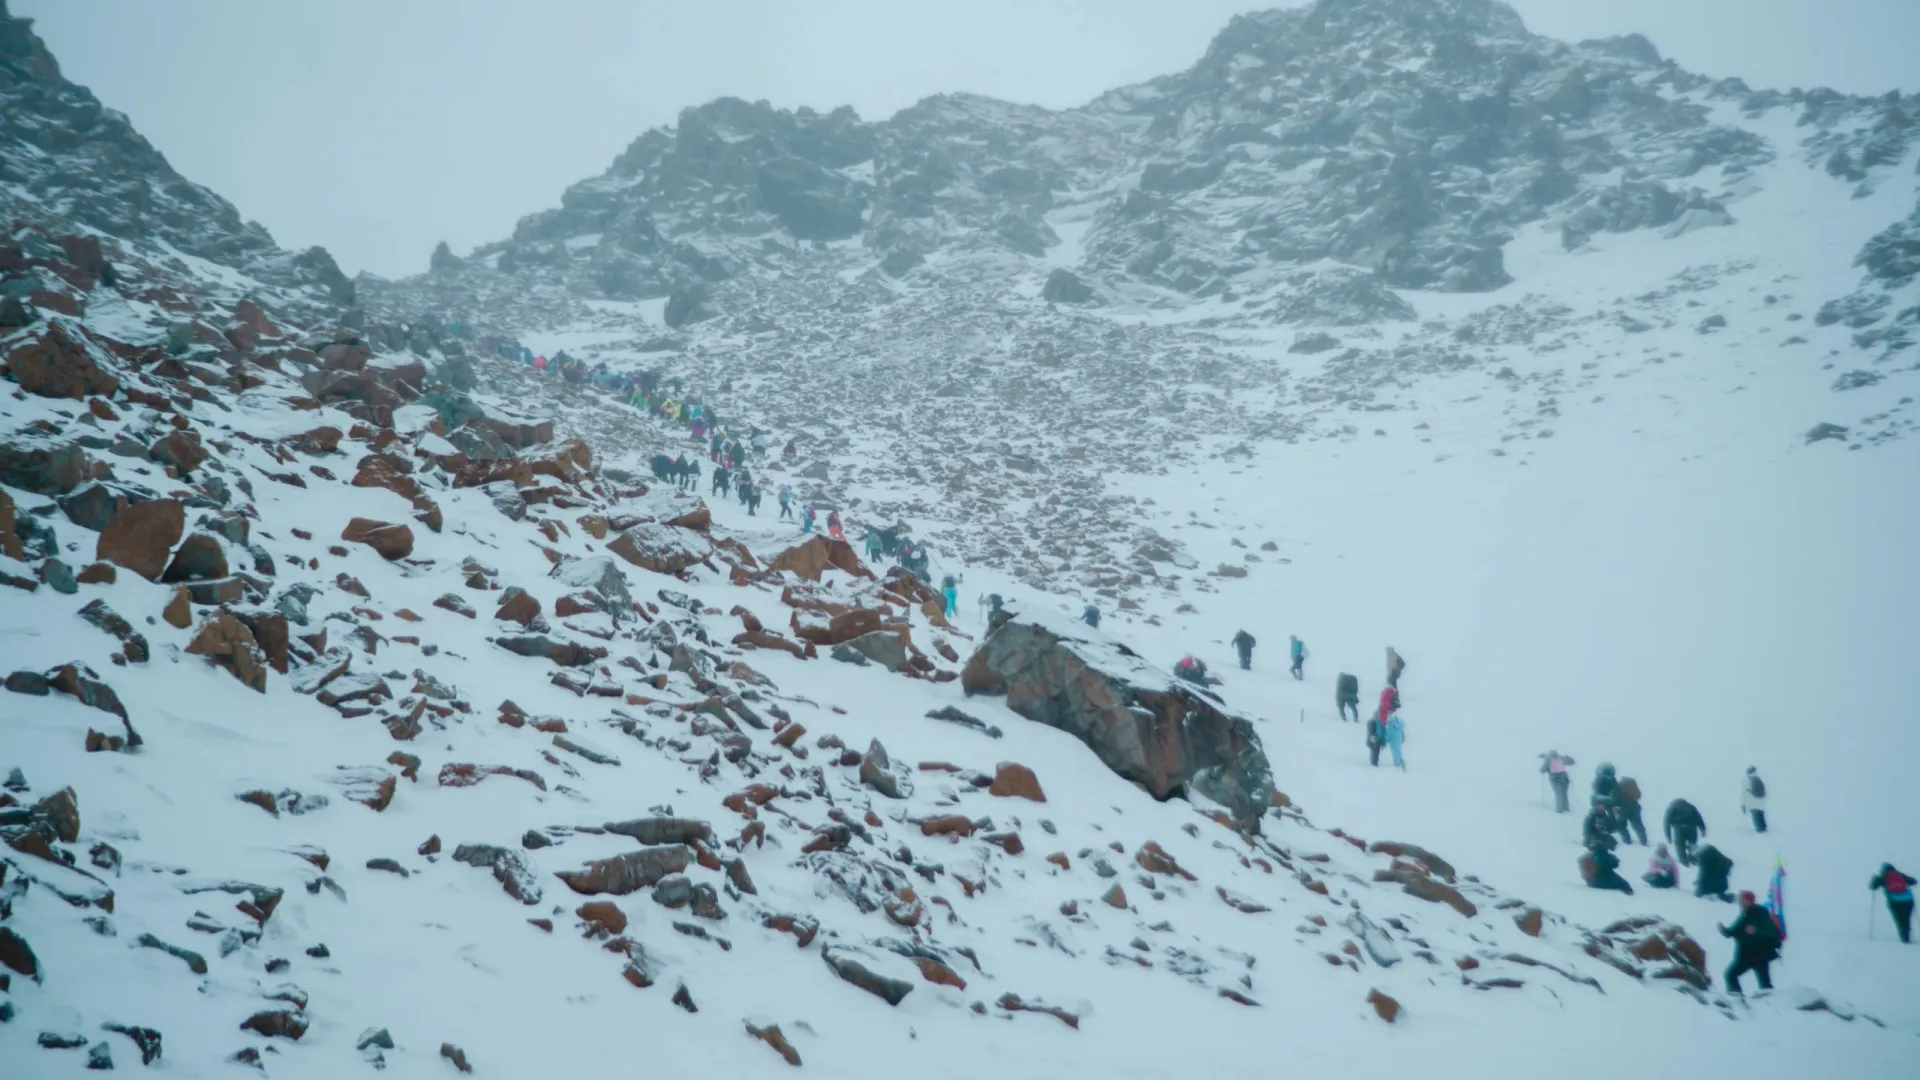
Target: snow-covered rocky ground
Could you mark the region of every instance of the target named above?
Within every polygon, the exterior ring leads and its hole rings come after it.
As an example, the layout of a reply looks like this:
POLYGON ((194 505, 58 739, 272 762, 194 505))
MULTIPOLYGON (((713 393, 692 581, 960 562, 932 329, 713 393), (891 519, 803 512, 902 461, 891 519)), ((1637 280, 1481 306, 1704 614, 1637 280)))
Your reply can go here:
MULTIPOLYGON (((1185 102, 1238 140, 1287 72, 1332 78, 1279 15, 1237 22, 1200 68, 1065 115, 950 97, 903 115, 893 135, 816 113, 844 157, 874 138, 888 160, 843 163, 841 195, 898 213, 916 190, 898 147, 968 138, 943 217, 746 258, 695 320, 666 299, 607 299, 575 279, 605 269, 673 276, 713 222, 657 215, 671 245, 546 273, 547 246, 588 249, 570 227, 646 241, 653 218, 577 202, 489 254, 524 261, 514 273, 443 264, 431 279, 350 287, 321 255, 289 256, 115 122, 182 217, 127 219, 114 162, 38 146, 99 108, 6 13, 8 209, 24 216, 0 246, 0 406, 0 782, 0 967, 0 1076, 79 1076, 95 1056, 181 1075, 559 1075, 620 1069, 693 1076, 830 1075, 1406 1075, 1905 1075, 1920 1033, 1920 950, 1899 947, 1866 879, 1883 860, 1914 870, 1906 693, 1920 592, 1910 311, 1920 310, 1907 232, 1920 163, 1901 104, 1707 84, 1621 41, 1568 48, 1525 36, 1486 3, 1402 4, 1497 30, 1482 46, 1546 63, 1524 91, 1550 101, 1576 145, 1619 140, 1622 175, 1584 174, 1568 206, 1534 198, 1519 219, 1449 213, 1419 239, 1426 260, 1463 259, 1459 230, 1503 239, 1504 287, 1446 294, 1388 287, 1419 265, 1269 264, 1187 288, 1193 252, 1134 274, 1122 265, 1154 221, 1213 253, 1235 213, 1306 205, 1242 203, 1268 157, 1155 177, 1167 204, 1124 214, 1146 118, 1185 102), (1156 801, 1072 736, 963 689, 990 592, 1151 693, 1188 651, 1221 673, 1220 707, 1253 724, 1283 798, 1245 835, 1201 796, 1156 801), (1576 801, 1601 760, 1640 781, 1651 825, 1676 795, 1697 803, 1745 889, 1786 863, 1790 938, 1772 996, 1733 1003, 1718 991, 1728 907, 1681 893, 1588 891, 1576 873, 1579 819, 1546 808, 1537 757, 1551 747, 1577 757, 1576 801), (799 460, 755 466, 768 498, 758 516, 653 485, 646 459, 686 438, 608 398, 485 355, 421 315, 613 366, 678 375, 726 417, 799 441, 799 460), (906 520, 963 596, 951 626, 915 585, 858 577, 853 560, 773 519, 781 482, 864 526, 906 520), (1336 672, 1377 696, 1387 646, 1404 654, 1408 771, 1367 768, 1360 730, 1333 718, 1336 672), (1645 167, 1683 179, 1699 214, 1635 225, 1645 167), (471 376, 486 421, 452 429, 418 391, 471 376), (1773 830, 1756 836, 1737 813, 1744 768, 1767 778, 1773 830), (1058 160, 1066 186, 1041 198, 993 153, 1058 160), (1048 303, 1053 272, 1079 269, 1098 301, 1048 303), (1235 671, 1227 641, 1241 627, 1260 637, 1252 672, 1235 671), (1684 935, 1707 949, 1703 973, 1662 955, 1684 935), (1307 679, 1286 676, 1286 636, 1308 643, 1307 679), (1727 153, 1680 172, 1688 139, 1727 153), (1071 621, 1089 600, 1107 612, 1098 634, 1071 621)), ((1356 138, 1401 138, 1366 111, 1417 98, 1431 35, 1371 0, 1319 5, 1387 92, 1356 97, 1356 138)), ((643 136, 626 165, 686 151, 690 130, 786 121, 726 102, 676 135, 643 136)), ((1345 175, 1299 162, 1279 174, 1324 193, 1345 175)), ((1182 152, 1206 149, 1203 124, 1171 128, 1182 152)), ((1449 163, 1454 194, 1488 195, 1449 163)))

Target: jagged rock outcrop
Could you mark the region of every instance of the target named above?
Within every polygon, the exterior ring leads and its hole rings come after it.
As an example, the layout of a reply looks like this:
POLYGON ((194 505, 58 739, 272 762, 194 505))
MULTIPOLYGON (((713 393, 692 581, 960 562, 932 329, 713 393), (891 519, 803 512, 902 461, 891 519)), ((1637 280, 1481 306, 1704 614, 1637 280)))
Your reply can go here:
POLYGON ((1272 805, 1272 772, 1260 740, 1249 720, 1228 714, 1216 700, 1150 666, 1122 645, 1050 620, 1016 617, 991 633, 967 663, 961 680, 968 694, 1003 694, 1008 707, 1026 718, 1066 731, 1082 739, 1108 767, 1163 799, 1193 790, 1226 806, 1239 828, 1258 832, 1260 819, 1272 805))

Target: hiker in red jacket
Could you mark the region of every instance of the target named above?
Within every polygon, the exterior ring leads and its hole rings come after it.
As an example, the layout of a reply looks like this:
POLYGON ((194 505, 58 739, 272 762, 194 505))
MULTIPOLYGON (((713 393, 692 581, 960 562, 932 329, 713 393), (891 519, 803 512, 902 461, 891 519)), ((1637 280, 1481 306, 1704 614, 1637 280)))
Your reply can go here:
POLYGON ((1911 925, 1915 905, 1914 892, 1914 880, 1888 863, 1883 863, 1880 873, 1870 880, 1869 890, 1883 890, 1890 913, 1894 922, 1901 943, 1910 943, 1911 925))
POLYGON ((1389 686, 1382 689, 1377 710, 1376 718, 1383 727, 1388 717, 1401 702, 1396 688, 1389 686))

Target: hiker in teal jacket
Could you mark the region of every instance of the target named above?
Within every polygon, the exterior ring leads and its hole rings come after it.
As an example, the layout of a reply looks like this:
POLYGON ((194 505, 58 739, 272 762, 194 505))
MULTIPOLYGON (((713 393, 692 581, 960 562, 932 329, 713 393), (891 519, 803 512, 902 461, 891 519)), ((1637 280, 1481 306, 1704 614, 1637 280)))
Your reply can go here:
POLYGON ((1405 767, 1402 752, 1404 740, 1404 724, 1400 710, 1397 706, 1384 724, 1384 742, 1390 750, 1393 764, 1404 771, 1405 767))

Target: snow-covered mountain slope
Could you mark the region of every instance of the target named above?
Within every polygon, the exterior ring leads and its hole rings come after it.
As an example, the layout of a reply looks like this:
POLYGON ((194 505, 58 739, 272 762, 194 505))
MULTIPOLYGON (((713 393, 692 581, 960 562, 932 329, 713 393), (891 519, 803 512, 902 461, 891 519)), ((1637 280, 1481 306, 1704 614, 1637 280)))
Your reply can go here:
POLYGON ((31 28, 31 20, 11 16, 0 0, 0 220, 26 219, 49 225, 93 231, 245 270, 256 278, 282 287, 311 289, 339 304, 353 304, 354 286, 323 247, 295 253, 280 249, 262 225, 243 221, 234 206, 213 192, 180 176, 122 113, 104 106, 90 91, 65 79, 57 62, 31 28))
POLYGON ((0 335, 0 772, 21 771, 0 802, 0 1059, 34 1077, 79 1075, 98 1051, 190 1075, 257 1065, 269 1075, 528 1075, 619 1068, 748 1075, 830 1074, 1403 1075, 1411 1060, 1457 1073, 1899 1075, 1920 1029, 1920 956, 1862 927, 1862 887, 1882 859, 1913 869, 1902 766, 1920 747, 1902 717, 1920 534, 1907 324, 1916 161, 1899 102, 1761 94, 1687 77, 1631 41, 1571 48, 1533 38, 1488 4, 1325 1, 1303 12, 1238 20, 1195 71, 1061 114, 944 97, 881 125, 725 104, 649 137, 529 235, 409 283, 360 282, 371 315, 113 217, 90 221, 24 189, 0 268, 24 324, 0 335), (1774 996, 1737 1004, 1718 991, 1728 907, 1687 895, 1583 889, 1576 820, 1542 806, 1536 754, 1553 747, 1639 779, 1652 825, 1670 797, 1697 802, 1744 889, 1785 859, 1791 936, 1774 996), (646 474, 654 453, 699 453, 682 428, 491 354, 500 339, 677 377, 732 424, 766 427, 776 454, 753 472, 865 527, 905 519, 963 594, 951 625, 916 583, 859 578, 851 554, 717 496, 704 512, 646 474), (1406 654, 1407 771, 1367 769, 1358 729, 1332 718, 1337 671, 1378 694, 1385 645, 1406 654), (1482 91, 1525 103, 1580 64, 1589 95, 1478 132, 1487 185, 1466 173, 1441 116, 1482 91), (992 692, 981 595, 1008 596, 1022 635, 1063 635, 992 692), (1512 197, 1553 128, 1608 166, 1556 199, 1512 197), (1175 261, 1128 270, 1129 204, 1162 216, 1175 261), (659 285, 615 290, 589 278, 616 233, 659 285), (1737 781, 1752 764, 1772 787, 1772 832, 1756 836, 1738 818, 1737 781), (1419 228, 1388 213, 1417 142, 1432 190, 1419 228), (1174 691, 1165 669, 1193 651, 1224 677, 1216 702, 1174 691), (1256 836, 1221 818, 1263 783, 1249 729, 1278 790, 1256 836), (1248 266, 1219 264, 1230 213, 1262 223, 1248 266), (1066 730, 1102 692, 1124 699, 1084 743, 1066 730), (1653 164, 1695 141, 1722 153, 1686 175, 1653 164), (1302 140, 1255 154, 1258 106, 1302 140), (1241 626, 1260 636, 1253 672, 1235 671, 1225 641, 1241 626), (1510 283, 1460 278, 1490 242, 1510 283), (1310 647, 1303 683, 1283 674, 1288 633, 1310 647), (1226 740, 1239 752, 1228 777, 1199 761, 1226 740), (1339 145, 1283 175, 1276 154, 1339 145), (1087 600, 1107 610, 1101 633, 1070 621, 1087 600), (1297 225, 1325 247, 1273 247, 1297 225))

